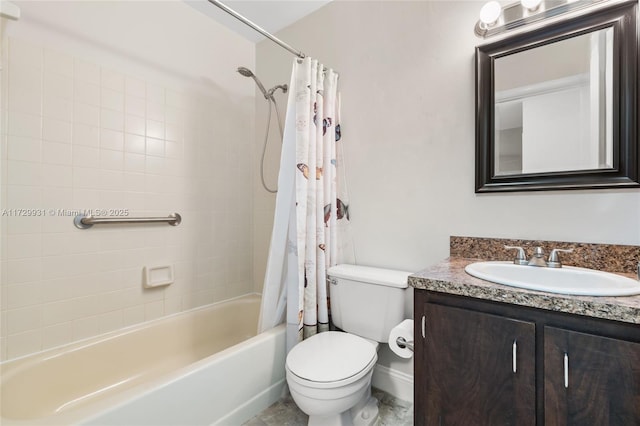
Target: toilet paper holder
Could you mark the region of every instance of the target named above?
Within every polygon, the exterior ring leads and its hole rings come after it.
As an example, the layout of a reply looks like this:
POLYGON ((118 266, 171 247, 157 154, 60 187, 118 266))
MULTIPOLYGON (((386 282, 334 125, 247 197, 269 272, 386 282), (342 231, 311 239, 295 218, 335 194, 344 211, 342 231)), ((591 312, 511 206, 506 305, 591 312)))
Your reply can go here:
POLYGON ((408 341, 403 337, 401 336, 396 339, 397 346, 403 349, 407 348, 413 352, 414 350, 414 341, 408 341))

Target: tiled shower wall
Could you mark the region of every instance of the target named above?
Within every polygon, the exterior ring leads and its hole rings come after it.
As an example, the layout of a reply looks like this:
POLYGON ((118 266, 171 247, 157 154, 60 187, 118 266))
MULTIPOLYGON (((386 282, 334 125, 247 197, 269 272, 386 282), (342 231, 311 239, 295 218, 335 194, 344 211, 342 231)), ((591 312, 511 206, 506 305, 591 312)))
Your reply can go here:
POLYGON ((251 250, 252 171, 245 166, 251 162, 253 100, 244 107, 203 93, 195 93, 119 69, 12 37, 5 46, 2 76, 2 214, 1 315, 0 359, 9 359, 252 291, 251 250), (182 215, 183 223, 175 227, 160 224, 105 226, 80 231, 73 226, 74 210, 92 210, 98 215, 165 216, 176 211, 182 215), (144 289, 141 282, 143 266, 172 265, 175 269, 175 283, 166 288, 144 289))

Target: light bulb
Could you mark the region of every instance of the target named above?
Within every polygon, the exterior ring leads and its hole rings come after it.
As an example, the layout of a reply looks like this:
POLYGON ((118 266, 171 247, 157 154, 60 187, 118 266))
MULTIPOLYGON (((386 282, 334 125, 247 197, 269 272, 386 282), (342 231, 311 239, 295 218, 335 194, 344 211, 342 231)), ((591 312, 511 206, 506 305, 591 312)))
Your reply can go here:
POLYGON ((495 23, 498 19, 501 13, 502 9, 498 1, 493 0, 487 3, 481 8, 480 13, 480 21, 486 25, 490 25, 495 23))
POLYGON ((521 0, 521 6, 530 11, 532 11, 536 10, 541 3, 542 0, 521 0))

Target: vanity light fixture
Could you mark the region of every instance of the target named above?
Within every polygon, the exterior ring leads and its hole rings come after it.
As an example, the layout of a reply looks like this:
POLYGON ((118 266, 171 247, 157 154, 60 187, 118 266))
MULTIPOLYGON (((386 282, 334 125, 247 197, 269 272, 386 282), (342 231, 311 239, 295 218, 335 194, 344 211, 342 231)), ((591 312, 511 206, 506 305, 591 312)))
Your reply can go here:
POLYGON ((502 8, 497 0, 492 0, 483 5, 480 11, 480 25, 486 29, 494 25, 498 20, 502 12, 502 8))
POLYGON ((521 0, 515 3, 509 4, 502 7, 497 1, 493 0, 484 5, 480 11, 480 17, 475 26, 475 34, 480 37, 485 38, 534 22, 584 8, 599 3, 610 3, 623 2, 628 0, 521 0))
POLYGON ((539 7, 542 1, 543 0, 521 0, 521 6, 530 12, 535 12, 539 7))

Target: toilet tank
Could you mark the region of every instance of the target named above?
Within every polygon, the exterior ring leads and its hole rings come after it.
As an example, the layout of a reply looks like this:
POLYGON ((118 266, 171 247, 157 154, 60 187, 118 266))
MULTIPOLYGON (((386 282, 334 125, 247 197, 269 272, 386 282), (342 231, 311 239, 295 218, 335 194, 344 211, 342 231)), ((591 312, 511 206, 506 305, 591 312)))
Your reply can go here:
POLYGON ((354 265, 343 264, 332 267, 328 270, 329 282, 331 317, 335 326, 347 332, 379 342, 387 343, 390 330, 404 319, 405 296, 407 292, 407 277, 412 273, 401 271, 354 265))

